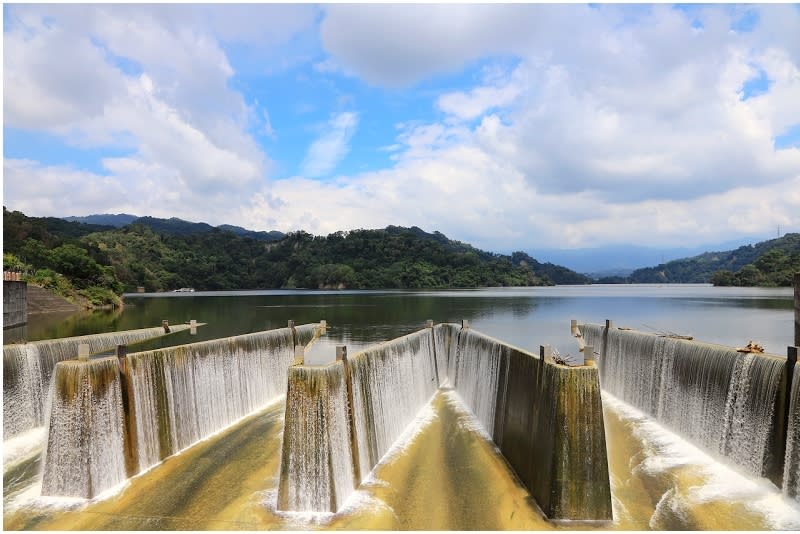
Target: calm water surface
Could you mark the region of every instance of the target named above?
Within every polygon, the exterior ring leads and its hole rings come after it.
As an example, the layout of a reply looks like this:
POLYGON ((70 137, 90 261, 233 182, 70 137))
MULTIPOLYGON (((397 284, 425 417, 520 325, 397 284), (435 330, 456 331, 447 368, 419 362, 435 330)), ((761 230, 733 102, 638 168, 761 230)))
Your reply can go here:
POLYGON ((285 326, 290 318, 300 324, 325 319, 330 326, 328 336, 331 344, 344 343, 355 349, 402 335, 422 327, 428 318, 438 322, 458 322, 466 318, 475 329, 525 349, 537 351, 539 345, 551 344, 564 354, 577 351, 569 333, 570 319, 599 323, 611 318, 616 325, 643 330, 691 335, 702 341, 741 346, 754 339, 772 353, 784 354, 787 346, 793 343, 792 288, 720 288, 707 285, 593 285, 434 291, 336 291, 290 290, 141 294, 124 295, 126 306, 123 311, 75 315, 69 318, 31 317, 26 334, 32 340, 159 325, 164 318, 172 324, 187 322, 191 319, 207 323, 194 337, 186 332, 139 345, 135 349, 152 348, 240 334, 285 326))

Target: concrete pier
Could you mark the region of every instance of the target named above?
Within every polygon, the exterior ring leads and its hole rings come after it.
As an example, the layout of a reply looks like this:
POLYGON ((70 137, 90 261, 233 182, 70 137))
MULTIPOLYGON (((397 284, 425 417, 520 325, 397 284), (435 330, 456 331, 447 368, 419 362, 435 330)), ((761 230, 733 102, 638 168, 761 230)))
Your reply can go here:
POLYGON ((794 346, 800 346, 800 273, 795 273, 793 281, 794 289, 794 324, 795 322, 794 331, 794 346))

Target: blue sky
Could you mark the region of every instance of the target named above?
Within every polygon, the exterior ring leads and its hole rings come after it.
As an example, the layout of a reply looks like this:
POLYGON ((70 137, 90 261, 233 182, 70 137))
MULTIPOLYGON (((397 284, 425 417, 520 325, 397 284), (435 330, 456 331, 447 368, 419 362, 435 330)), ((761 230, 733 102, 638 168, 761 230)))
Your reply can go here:
POLYGON ((320 234, 355 228, 414 225, 492 250, 593 247, 620 243, 672 247, 773 236, 775 227, 800 232, 800 9, 794 5, 289 5, 68 5, 4 4, 3 205, 40 217, 122 212, 237 225, 258 230, 303 230, 320 234))

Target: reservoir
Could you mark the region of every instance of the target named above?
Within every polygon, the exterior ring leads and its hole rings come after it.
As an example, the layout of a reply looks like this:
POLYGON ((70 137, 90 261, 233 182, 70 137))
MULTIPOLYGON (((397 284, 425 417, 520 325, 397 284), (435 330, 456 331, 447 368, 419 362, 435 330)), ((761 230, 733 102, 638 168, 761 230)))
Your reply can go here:
MULTIPOLYGON (((283 424, 283 400, 196 444, 127 482, 110 496, 87 503, 34 497, 39 461, 35 435, 4 443, 4 524, 6 529, 213 529, 232 530, 287 529, 576 529, 800 529, 800 506, 765 479, 751 477, 721 459, 710 457, 629 405, 604 392, 603 403, 615 521, 604 525, 556 525, 542 520, 529 496, 456 394, 441 390, 338 515, 278 513, 275 506, 283 424)), ((753 341, 779 356, 793 343, 793 305, 791 288, 717 288, 706 285, 597 285, 433 291, 333 291, 289 290, 125 295, 125 310, 60 317, 29 317, 27 339, 32 340, 141 328, 168 322, 175 325, 193 320, 206 324, 193 335, 186 331, 130 346, 131 352, 285 327, 289 319, 301 324, 327 320, 327 333, 313 350, 330 351, 343 344, 352 352, 421 329, 429 318, 436 323, 469 321, 471 328, 537 354, 539 345, 553 345, 562 356, 578 352, 570 333, 570 319, 597 324, 611 318, 617 326, 650 332, 691 336, 698 340, 739 347, 753 341)))

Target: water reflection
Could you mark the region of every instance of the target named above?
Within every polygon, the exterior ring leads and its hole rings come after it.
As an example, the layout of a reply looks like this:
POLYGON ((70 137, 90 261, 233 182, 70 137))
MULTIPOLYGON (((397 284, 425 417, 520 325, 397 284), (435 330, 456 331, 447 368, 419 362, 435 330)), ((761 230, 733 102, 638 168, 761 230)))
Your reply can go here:
POLYGON ((136 351, 247 333, 263 329, 284 327, 291 318, 299 324, 326 319, 333 328, 330 335, 333 340, 342 343, 369 344, 406 334, 422 327, 428 318, 438 322, 459 322, 466 318, 477 329, 521 347, 536 351, 539 345, 550 344, 563 353, 576 350, 568 333, 570 319, 600 323, 609 317, 617 324, 646 331, 674 332, 710 342, 740 346, 753 339, 770 351, 782 355, 793 340, 792 288, 717 288, 705 285, 600 285, 436 291, 348 291, 284 290, 174 294, 132 294, 125 297, 126 306, 123 311, 86 313, 63 318, 31 317, 27 334, 30 340, 160 325, 162 318, 173 324, 194 320, 207 323, 194 337, 186 332, 141 345, 136 351))

